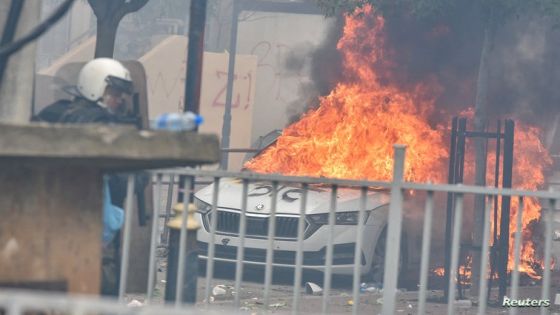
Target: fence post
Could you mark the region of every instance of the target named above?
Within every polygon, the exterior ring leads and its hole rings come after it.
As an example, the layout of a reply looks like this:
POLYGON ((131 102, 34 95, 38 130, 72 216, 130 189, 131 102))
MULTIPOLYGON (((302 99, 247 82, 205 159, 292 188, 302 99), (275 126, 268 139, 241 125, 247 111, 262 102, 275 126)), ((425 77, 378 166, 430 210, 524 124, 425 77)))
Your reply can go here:
POLYGON ((404 174, 404 163, 406 146, 394 144, 394 156, 393 179, 391 186, 391 192, 386 244, 386 251, 384 277, 383 306, 382 313, 386 315, 391 315, 395 313, 395 306, 399 268, 399 264, 402 217, 402 205, 403 201, 402 186, 404 174))
POLYGON ((195 208, 194 204, 189 204, 187 211, 187 215, 183 215, 184 209, 184 202, 174 206, 175 217, 169 221, 168 225, 170 229, 168 261, 165 296, 165 301, 172 301, 176 299, 176 295, 179 290, 178 285, 182 285, 180 300, 181 303, 187 303, 192 304, 196 303, 196 297, 198 269, 198 256, 196 240, 197 229, 201 228, 194 216, 195 208), (183 217, 190 216, 186 221, 186 226, 187 240, 185 248, 185 257, 186 255, 183 278, 178 280, 183 283, 177 283, 179 267, 180 236, 183 217))

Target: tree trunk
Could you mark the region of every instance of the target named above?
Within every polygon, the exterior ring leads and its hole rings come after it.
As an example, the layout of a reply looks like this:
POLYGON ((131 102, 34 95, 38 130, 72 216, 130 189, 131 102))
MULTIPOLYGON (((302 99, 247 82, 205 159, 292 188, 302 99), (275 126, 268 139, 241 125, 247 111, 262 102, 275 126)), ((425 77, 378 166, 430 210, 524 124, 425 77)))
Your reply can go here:
POLYGON ((101 19, 97 18, 97 32, 95 52, 94 57, 99 58, 103 57, 112 58, 114 54, 114 51, 117 29, 120 21, 115 21, 109 18, 105 19, 101 19))
MULTIPOLYGON (((487 124, 487 111, 489 64, 489 59, 491 52, 493 37, 489 26, 487 26, 484 32, 484 37, 478 72, 477 85, 477 93, 475 103, 475 112, 474 125, 475 131, 485 131, 487 124)), ((479 282, 481 262, 481 252, 482 246, 488 246, 488 244, 482 244, 484 222, 489 219, 484 217, 485 205, 485 201, 484 196, 476 194, 474 204, 474 213, 473 242, 474 248, 473 252, 471 286, 471 297, 477 299, 479 292, 479 282)), ((483 138, 475 138, 474 142, 475 146, 475 185, 486 186, 487 157, 487 139, 483 138)))

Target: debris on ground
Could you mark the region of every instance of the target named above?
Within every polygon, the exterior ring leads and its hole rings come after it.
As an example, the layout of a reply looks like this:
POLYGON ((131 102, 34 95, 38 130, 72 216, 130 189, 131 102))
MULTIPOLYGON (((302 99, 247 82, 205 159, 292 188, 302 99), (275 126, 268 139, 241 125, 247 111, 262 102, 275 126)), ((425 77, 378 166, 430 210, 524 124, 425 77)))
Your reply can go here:
POLYGON ((135 299, 133 300, 126 305, 129 307, 139 307, 143 306, 143 303, 135 299))
POLYGON ((220 285, 216 285, 212 290, 212 294, 215 296, 219 296, 226 295, 227 291, 225 287, 226 286, 220 285))
POLYGON ((234 292, 234 288, 233 286, 223 285, 219 284, 221 285, 216 285, 212 290, 212 295, 218 300, 224 300, 228 299, 233 298, 234 292))
MULTIPOLYGON (((210 296, 208 301, 210 301, 208 302, 212 303, 216 300, 215 299, 213 296, 210 296)), ((202 302, 205 303, 207 302, 206 298, 205 300, 204 298, 202 302)))
POLYGON ((458 308, 471 308, 472 306, 472 301, 467 299, 465 300, 459 300, 455 301, 455 306, 458 308))
POLYGON ((321 287, 318 285, 312 282, 306 282, 305 287, 305 291, 307 294, 316 295, 320 295, 322 292, 323 291, 321 287))
POLYGON ((363 293, 369 292, 370 293, 377 293, 382 291, 382 287, 380 284, 376 283, 361 283, 360 288, 360 292, 363 293))
POLYGON ((287 306, 287 303, 283 302, 278 303, 270 304, 269 307, 272 308, 276 309, 287 306))

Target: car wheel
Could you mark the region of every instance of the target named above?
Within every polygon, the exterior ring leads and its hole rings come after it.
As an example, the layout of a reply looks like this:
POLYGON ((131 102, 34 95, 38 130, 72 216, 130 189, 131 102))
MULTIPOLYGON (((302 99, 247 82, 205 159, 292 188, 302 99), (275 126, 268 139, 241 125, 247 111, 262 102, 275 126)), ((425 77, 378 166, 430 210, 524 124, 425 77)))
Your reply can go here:
MULTIPOLYGON (((371 265, 369 271, 366 275, 365 281, 379 284, 383 285, 384 276, 386 249, 387 227, 385 227, 379 236, 373 251, 373 255, 371 265)), ((403 276, 406 269, 407 254, 406 245, 406 237, 403 235, 401 238, 401 243, 399 259, 399 264, 398 271, 399 279, 403 276)))

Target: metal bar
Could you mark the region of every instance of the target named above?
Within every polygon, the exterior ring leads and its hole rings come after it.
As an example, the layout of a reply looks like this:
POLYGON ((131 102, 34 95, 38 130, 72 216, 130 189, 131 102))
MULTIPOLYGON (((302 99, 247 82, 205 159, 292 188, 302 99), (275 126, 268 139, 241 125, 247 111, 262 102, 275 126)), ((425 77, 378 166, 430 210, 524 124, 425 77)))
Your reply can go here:
POLYGON ((75 305, 71 310, 70 314, 75 315, 85 315, 85 312, 82 306, 80 305, 75 305))
POLYGON ((477 137, 478 138, 495 139, 497 138, 498 139, 503 137, 503 135, 497 134, 494 132, 487 132, 469 131, 465 131, 464 135, 468 138, 473 138, 477 137))
POLYGON ((493 199, 498 197, 490 196, 488 201, 485 205, 484 222, 483 239, 482 244, 481 263, 479 285, 479 300, 478 315, 486 315, 487 297, 486 287, 488 282, 486 278, 487 274, 489 256, 488 258, 489 250, 490 224, 490 213, 493 201, 493 199))
POLYGON ((433 199, 434 191, 428 191, 425 209, 423 232, 422 248, 422 252, 420 272, 419 300, 418 309, 418 314, 423 315, 425 312, 426 301, 428 282, 428 275, 430 252, 432 218, 433 214, 433 199))
MULTIPOLYGON (((38 311, 44 310, 55 311, 59 310, 62 313, 75 314, 71 312, 73 308, 81 308, 85 314, 131 314, 131 308, 111 298, 106 298, 90 295, 74 295, 63 293, 22 291, 16 290, 2 290, 0 293, 0 306, 7 306, 8 308, 16 302, 18 310, 14 309, 15 314, 21 314, 21 311, 25 311, 29 310, 38 311)), ((199 310, 188 308, 174 309, 168 306, 160 305, 151 305, 138 312, 144 314, 157 314, 176 315, 199 314, 199 310)))
POLYGON ((7 311, 7 315, 20 315, 21 313, 22 307, 19 301, 13 301, 7 311))
POLYGON ((70 314, 75 315, 85 315, 85 312, 82 306, 78 304, 71 307, 71 309, 70 314))
POLYGON ((406 146, 402 145, 394 145, 394 155, 393 178, 391 192, 387 234, 386 245, 386 253, 385 262, 383 302, 382 314, 387 315, 393 315, 395 312, 399 260, 402 223, 402 208, 403 198, 402 185, 404 174, 404 167, 406 146))
POLYGON ((308 184, 302 184, 302 188, 303 192, 301 197, 301 201, 300 210, 298 221, 297 246, 296 255, 294 282, 293 302, 292 313, 295 315, 299 314, 300 296, 300 292, 302 276, 303 272, 302 268, 303 262, 303 245, 305 225, 305 217, 307 202, 308 188, 308 184))
POLYGON ((338 186, 332 185, 331 189, 330 206, 328 221, 328 226, 329 230, 327 242, 327 246, 325 262, 326 265, 324 275, 323 287, 322 310, 323 315, 329 313, 329 299, 331 286, 332 274, 332 265, 334 246, 334 237, 335 229, 334 231, 336 216, 336 209, 337 205, 336 203, 338 186))
POLYGON ((204 42, 204 36, 206 21, 206 14, 207 0, 191 0, 189 19, 189 25, 187 59, 184 100, 184 104, 183 108, 184 112, 190 111, 198 114, 200 111, 200 101, 202 77, 204 42))
POLYGON ((222 178, 227 177, 234 177, 240 179, 248 179, 252 181, 266 181, 271 182, 276 181, 279 183, 292 183, 323 184, 334 184, 338 186, 368 186, 381 189, 390 187, 391 183, 390 182, 357 180, 348 180, 316 177, 294 176, 290 176, 271 174, 263 174, 252 172, 234 172, 217 170, 219 171, 210 171, 194 169, 171 169, 169 170, 160 170, 156 171, 163 174, 188 175, 200 177, 218 177, 222 178))
POLYGON ((361 194, 359 212, 358 223, 357 227, 356 244, 354 254, 354 260, 353 283, 353 299, 352 314, 357 315, 359 310, 360 294, 360 288, 361 266, 362 265, 361 258, 362 257, 361 253, 363 245, 363 233, 365 221, 365 217, 367 204, 367 187, 361 187, 361 194))
MULTIPOLYGON (((178 257, 177 270, 176 287, 175 306, 179 307, 183 301, 182 296, 183 296, 185 268, 185 256, 187 240, 187 236, 188 234, 186 229, 188 222, 188 201, 183 201, 184 210, 181 214, 181 226, 179 234, 179 242, 178 257)), ((191 177, 187 176, 184 180, 184 187, 191 187, 189 182, 193 182, 192 181, 191 177)), ((190 193, 187 189, 185 193, 190 193)))
MULTIPOLYGON (((509 252, 509 241, 510 235, 509 231, 510 217, 510 197, 505 195, 502 199, 502 205, 500 222, 499 261, 498 271, 499 277, 499 301, 502 301, 507 289, 507 267, 509 252)), ((502 186, 508 188, 512 188, 513 151, 514 153, 514 122, 511 120, 506 120, 505 123, 504 133, 503 172, 502 186)))
MULTIPOLYGON (((556 199, 548 199, 548 208, 546 213, 545 228, 545 249, 544 258, 542 290, 541 295, 541 300, 550 300, 550 292, 552 261, 551 257, 552 243, 553 226, 554 218, 554 212, 556 208, 556 199)), ((541 306, 541 315, 547 314, 550 308, 546 306, 541 306)))
MULTIPOLYGON (((497 258, 497 252, 498 236, 497 232, 498 222, 498 195, 494 198, 494 202, 493 239, 491 251, 490 270, 490 276, 488 280, 489 283, 488 288, 487 298, 489 300, 491 291, 493 284, 493 277, 495 273, 496 262, 497 258)), ((498 188, 499 184, 500 167, 501 153, 501 141, 497 139, 496 144, 496 153, 495 176, 494 187, 498 188)), ((501 134, 501 121, 497 119, 497 134, 501 134)))
POLYGON ((155 273, 157 269, 155 255, 156 257, 156 251, 158 228, 159 214, 159 210, 161 205, 160 201, 161 195, 161 186, 162 176, 160 173, 157 178, 155 197, 157 201, 154 210, 152 218, 152 229, 150 246, 149 257, 149 266, 148 275, 147 292, 146 303, 150 303, 153 296, 154 281, 155 277, 155 273))
POLYGON ((450 273, 448 287, 449 289, 447 301, 448 305, 448 314, 454 314, 455 306, 455 287, 454 285, 457 275, 455 274, 458 266, 461 234, 462 217, 463 205, 463 194, 457 194, 456 198, 455 209, 455 213, 453 231, 453 236, 452 245, 450 273))
MULTIPOLYGON (((522 232, 522 218, 524 207, 524 201, 523 197, 519 197, 519 203, 518 207, 516 225, 516 229, 514 239, 514 265, 512 273, 511 288, 511 299, 515 300, 518 298, 519 286, 519 271, 520 255, 522 232)), ((513 306, 510 310, 510 315, 514 315, 517 314, 517 308, 513 306)))
POLYGON ((242 195, 240 219, 239 232, 239 244, 237 248, 237 257, 235 279, 235 309, 240 309, 240 296, 241 284, 243 273, 244 247, 246 232, 246 216, 248 197, 248 188, 249 182, 247 179, 243 179, 242 195))
MULTIPOLYGON (((336 185, 339 187, 357 187, 368 186, 371 188, 386 191, 391 186, 392 182, 335 179, 329 178, 288 176, 247 172, 212 171, 196 170, 163 170, 156 173, 183 175, 214 177, 218 177, 222 178, 227 177, 240 179, 248 179, 251 181, 265 181, 283 183, 336 185)), ((431 191, 459 193, 480 194, 484 195, 519 196, 547 199, 554 199, 558 198, 558 194, 553 192, 510 189, 502 189, 469 185, 430 184, 424 183, 401 182, 402 189, 408 190, 431 191)))
POLYGON ((464 177, 464 161, 465 157, 466 137, 466 131, 467 125, 466 127, 467 122, 466 118, 461 118, 459 121, 459 125, 457 149, 458 159, 456 166, 458 175, 457 175, 455 183, 463 183, 464 177))
MULTIPOLYGON (((226 94, 224 114, 223 117, 222 132, 221 136, 223 148, 228 149, 230 144, 231 122, 232 117, 231 115, 233 91, 233 87, 235 78, 235 64, 237 43, 238 27, 238 19, 240 11, 239 0, 232 0, 232 12, 230 34, 230 38, 227 79, 226 94)), ((220 165, 220 169, 226 170, 228 166, 229 151, 222 151, 223 153, 221 157, 220 165)))
POLYGON ((234 153, 254 153, 262 151, 260 150, 262 149, 244 148, 222 148, 219 150, 223 152, 234 153))
MULTIPOLYGON (((168 224, 171 211, 171 207, 173 195, 174 180, 175 176, 172 174, 170 174, 169 184, 167 193, 166 208, 164 223, 164 227, 163 234, 161 237, 161 243, 163 244, 167 244, 169 239, 169 227, 166 225, 168 224)), ((160 203, 160 200, 157 200, 158 203, 160 203)))
POLYGON ((217 212, 218 202, 219 186, 220 178, 215 176, 214 181, 212 203, 211 215, 210 230, 211 237, 208 246, 208 255, 207 264, 206 281, 205 294, 206 304, 209 305, 210 299, 211 287, 214 269, 215 242, 215 238, 218 218, 218 210, 217 212))
POLYGON ((477 194, 497 196, 508 196, 512 197, 517 196, 546 199, 554 199, 558 198, 558 193, 543 191, 515 190, 517 189, 499 189, 488 187, 484 187, 465 185, 447 185, 414 183, 410 182, 402 182, 402 188, 408 190, 430 191, 429 190, 445 192, 462 193, 477 194))
POLYGON ((244 0, 242 3, 242 10, 248 11, 267 12, 289 13, 296 14, 303 14, 324 15, 320 9, 317 5, 309 3, 297 2, 264 1, 260 0, 244 0))
POLYGON ((268 244, 266 256, 265 279, 264 286, 265 284, 264 295, 264 304, 265 309, 268 309, 270 300, 270 289, 272 281, 273 273, 273 268, 274 244, 274 240, 276 235, 275 231, 276 225, 276 210, 277 202, 278 182, 272 182, 272 186, 271 203, 270 213, 268 225, 268 244))
MULTIPOLYGON (((464 166, 466 146, 466 137, 467 119, 462 117, 459 121, 459 130, 458 149, 457 151, 459 160, 457 164, 457 170, 458 174, 456 179, 456 183, 463 183, 464 179, 464 166)), ((460 277, 461 277, 459 268, 459 264, 458 262, 457 267, 457 273, 456 275, 457 283, 458 296, 461 300, 463 297, 463 288, 460 277)), ((460 245, 459 246, 459 254, 460 252, 460 245)))
MULTIPOLYGON (((190 111, 197 114, 200 113, 200 102, 202 75, 204 43, 204 36, 206 21, 207 0, 190 0, 188 38, 188 43, 186 61, 186 72, 185 76, 183 113, 190 111)), ((179 193, 177 198, 178 202, 184 202, 184 194, 180 191, 185 187, 180 187, 185 180, 180 176, 179 193)), ((194 132, 198 132, 198 126, 195 126, 194 132)), ((193 202, 189 198, 188 202, 193 202)), ((193 198, 192 195, 188 197, 193 198)))
MULTIPOLYGON (((444 297, 447 297, 448 290, 447 285, 449 281, 449 256, 451 252, 451 226, 453 223, 453 202, 455 199, 453 194, 450 191, 447 195, 447 210, 445 218, 445 249, 443 281, 444 285, 443 292, 444 297)), ((457 158, 457 139, 459 119, 454 116, 451 128, 451 145, 449 157, 449 167, 447 177, 447 183, 451 185, 455 184, 457 180, 456 164, 458 163, 457 158)))
MULTIPOLYGON (((480 272, 481 250, 483 233, 485 204, 486 199, 484 195, 474 195, 474 203, 473 216, 474 220, 472 238, 472 247, 470 248, 472 255, 471 266, 471 273, 470 278, 475 281, 471 281, 470 296, 477 296, 479 289, 479 283, 475 280, 480 278, 480 272)), ((488 151, 488 138, 477 138, 473 140, 475 148, 475 172, 474 185, 487 187, 486 175, 487 177, 488 151)), ((475 121, 475 129, 486 131, 488 127, 488 123, 486 119, 481 119, 477 118, 475 121)), ((460 295, 464 295, 462 291, 460 295)))
POLYGON ((127 192, 125 206, 125 223, 124 221, 122 257, 120 272, 119 293, 118 297, 119 301, 123 301, 126 288, 127 275, 128 269, 131 233, 132 216, 133 196, 135 182, 134 179, 134 175, 128 175, 127 188, 127 192))

